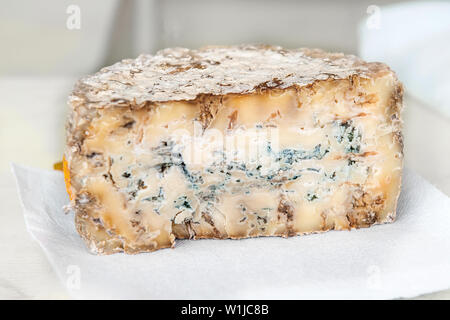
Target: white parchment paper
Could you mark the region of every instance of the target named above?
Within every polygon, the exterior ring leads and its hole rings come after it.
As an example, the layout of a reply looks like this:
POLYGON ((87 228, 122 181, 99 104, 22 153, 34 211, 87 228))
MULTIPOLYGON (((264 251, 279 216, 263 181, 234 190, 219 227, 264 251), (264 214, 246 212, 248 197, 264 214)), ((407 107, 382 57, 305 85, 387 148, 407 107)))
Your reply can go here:
POLYGON ((405 169, 403 187, 398 206, 398 220, 394 223, 360 230, 331 232, 285 239, 275 237, 238 240, 187 240, 177 241, 175 249, 165 249, 154 252, 135 255, 117 254, 106 256, 98 256, 90 254, 75 229, 73 214, 65 215, 62 207, 68 203, 62 172, 39 170, 13 164, 28 230, 41 246, 62 282, 74 298, 187 299, 296 299, 325 298, 384 299, 413 296, 450 288, 450 199, 422 178, 405 169))

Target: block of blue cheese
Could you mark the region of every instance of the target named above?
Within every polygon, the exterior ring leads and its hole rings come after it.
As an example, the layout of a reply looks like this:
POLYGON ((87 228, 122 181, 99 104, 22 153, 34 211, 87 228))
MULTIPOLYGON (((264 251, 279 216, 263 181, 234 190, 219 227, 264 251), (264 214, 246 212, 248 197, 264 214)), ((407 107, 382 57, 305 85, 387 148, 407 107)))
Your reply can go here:
POLYGON ((145 252, 174 246, 176 239, 229 238, 235 239, 264 236, 295 236, 334 230, 347 230, 391 222, 395 219, 397 200, 400 192, 403 150, 401 129, 402 87, 395 74, 385 64, 365 62, 354 56, 309 49, 286 50, 280 47, 249 46, 207 47, 197 50, 178 48, 165 49, 154 55, 142 55, 133 60, 124 60, 78 81, 69 99, 69 109, 64 167, 67 188, 78 231, 91 251, 100 254, 145 252))

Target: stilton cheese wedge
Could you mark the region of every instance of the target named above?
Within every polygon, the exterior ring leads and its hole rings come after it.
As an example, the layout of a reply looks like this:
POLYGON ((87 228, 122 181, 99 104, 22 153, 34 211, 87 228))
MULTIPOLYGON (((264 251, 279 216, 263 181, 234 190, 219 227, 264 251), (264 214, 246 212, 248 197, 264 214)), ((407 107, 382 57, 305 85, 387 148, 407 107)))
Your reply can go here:
POLYGON ((207 47, 197 50, 177 48, 163 50, 154 55, 142 55, 134 60, 124 60, 78 81, 69 99, 70 110, 67 125, 67 144, 64 163, 66 184, 79 233, 93 252, 104 254, 119 252, 136 253, 174 246, 175 240, 185 238, 242 238, 264 236, 291 236, 334 230, 348 230, 394 221, 397 199, 400 191, 403 150, 401 130, 402 88, 394 73, 384 64, 365 62, 354 56, 307 49, 287 50, 279 47, 261 46, 236 46, 232 47, 207 47))

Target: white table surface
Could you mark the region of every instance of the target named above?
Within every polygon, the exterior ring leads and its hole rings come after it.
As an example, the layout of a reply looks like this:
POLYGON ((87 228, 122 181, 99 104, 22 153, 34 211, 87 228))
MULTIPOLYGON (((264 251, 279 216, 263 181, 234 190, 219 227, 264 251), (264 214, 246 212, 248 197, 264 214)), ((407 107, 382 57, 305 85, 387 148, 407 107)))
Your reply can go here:
MULTIPOLYGON (((51 267, 39 245, 31 238, 25 227, 22 210, 16 190, 15 182, 10 171, 9 162, 15 162, 41 168, 51 169, 53 164, 61 159, 64 142, 64 126, 66 110, 66 98, 71 89, 75 79, 59 77, 35 78, 15 77, 17 78, 0 78, 0 192, 1 196, 0 207, 1 222, 0 227, 0 299, 66 299, 70 298, 51 267)), ((405 158, 405 165, 420 174, 446 194, 450 196, 450 120, 407 96, 404 114, 405 158)), ((423 295, 417 298, 426 299, 450 299, 450 290, 423 295)))

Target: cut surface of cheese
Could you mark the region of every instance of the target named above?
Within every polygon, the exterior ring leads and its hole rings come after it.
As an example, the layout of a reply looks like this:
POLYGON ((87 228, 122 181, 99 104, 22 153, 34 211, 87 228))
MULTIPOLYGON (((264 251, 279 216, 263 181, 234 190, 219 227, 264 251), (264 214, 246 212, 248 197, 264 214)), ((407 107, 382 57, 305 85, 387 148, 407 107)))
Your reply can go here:
POLYGON ((70 110, 67 126, 67 147, 63 164, 78 231, 93 252, 104 254, 117 252, 136 253, 174 246, 176 238, 242 238, 262 236, 291 236, 333 230, 346 230, 394 221, 400 187, 403 153, 401 126, 402 88, 394 73, 384 64, 364 62, 353 56, 306 49, 293 50, 264 46, 241 46, 237 47, 208 47, 200 50, 166 49, 153 56, 144 55, 134 60, 125 60, 79 81, 69 100, 70 110))

